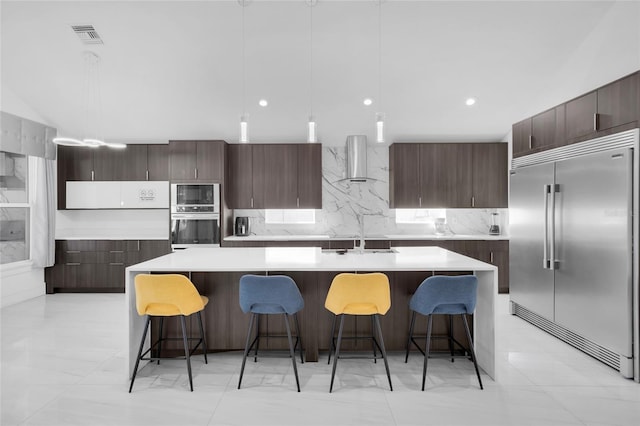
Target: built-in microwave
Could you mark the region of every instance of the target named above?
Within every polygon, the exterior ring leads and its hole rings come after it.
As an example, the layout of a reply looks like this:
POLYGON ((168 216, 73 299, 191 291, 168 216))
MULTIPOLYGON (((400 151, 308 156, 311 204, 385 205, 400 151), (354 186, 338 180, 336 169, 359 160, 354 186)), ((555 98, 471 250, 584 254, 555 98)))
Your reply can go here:
POLYGON ((170 191, 171 213, 220 213, 220 185, 215 183, 172 183, 170 187, 170 191))
POLYGON ((173 213, 171 216, 171 243, 172 249, 182 249, 190 247, 220 247, 220 223, 219 214, 207 213, 173 213))

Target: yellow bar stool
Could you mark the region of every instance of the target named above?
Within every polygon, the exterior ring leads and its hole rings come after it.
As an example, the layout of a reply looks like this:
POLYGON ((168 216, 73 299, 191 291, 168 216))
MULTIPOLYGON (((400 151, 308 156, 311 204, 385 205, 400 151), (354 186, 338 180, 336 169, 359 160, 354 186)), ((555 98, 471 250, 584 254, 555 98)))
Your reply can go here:
POLYGON ((200 295, 193 283, 185 276, 178 274, 140 274, 135 277, 136 308, 140 316, 146 316, 146 321, 130 385, 129 392, 132 390, 137 373, 140 360, 156 361, 159 363, 162 342, 168 340, 179 340, 183 341, 189 379, 190 388, 193 392, 193 384, 190 357, 201 343, 203 347, 205 363, 207 363, 207 348, 201 314, 208 302, 208 297, 200 295), (182 329, 182 338, 162 338, 162 332, 164 317, 180 317, 182 329), (159 339, 148 349, 143 353, 144 344, 151 320, 154 316, 160 319, 159 339), (188 338, 185 318, 195 313, 197 315, 200 331, 200 338, 188 338), (157 346, 158 348, 157 357, 144 357, 157 346), (190 350, 188 340, 198 340, 194 348, 190 350))
POLYGON ((326 298, 325 308, 334 314, 329 345, 329 363, 331 359, 331 355, 335 348, 330 387, 330 392, 332 391, 338 359, 340 358, 340 348, 343 337, 344 315, 371 316, 373 328, 371 336, 353 336, 348 339, 372 339, 373 345, 373 360, 380 358, 376 352, 376 347, 383 358, 391 392, 393 390, 379 317, 387 313, 391 305, 389 281, 387 275, 380 273, 368 273, 364 274, 340 273, 333 279, 326 298), (336 319, 340 316, 340 323, 337 340, 335 338, 336 319), (379 340, 375 337, 377 332, 379 340))

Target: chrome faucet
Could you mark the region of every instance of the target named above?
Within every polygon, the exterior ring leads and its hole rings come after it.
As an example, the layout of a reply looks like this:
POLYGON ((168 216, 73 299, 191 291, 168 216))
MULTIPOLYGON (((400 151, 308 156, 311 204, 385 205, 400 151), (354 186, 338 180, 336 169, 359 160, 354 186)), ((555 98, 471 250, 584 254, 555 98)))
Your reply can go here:
POLYGON ((359 234, 359 243, 358 252, 360 253, 364 253, 365 249, 364 227, 364 219, 365 215, 360 213, 359 218, 360 231, 359 234))

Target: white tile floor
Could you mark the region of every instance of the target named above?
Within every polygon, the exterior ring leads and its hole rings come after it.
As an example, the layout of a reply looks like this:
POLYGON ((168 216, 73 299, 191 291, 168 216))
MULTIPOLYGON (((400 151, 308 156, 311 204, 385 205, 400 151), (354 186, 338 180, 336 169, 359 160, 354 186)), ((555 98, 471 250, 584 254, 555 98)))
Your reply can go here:
POLYGON ((485 391, 479 390, 471 363, 461 359, 452 364, 446 359, 430 359, 426 392, 419 392, 422 358, 414 355, 406 365, 401 354, 392 354, 390 362, 394 391, 389 391, 383 365, 364 360, 344 360, 339 364, 334 393, 328 394, 331 368, 326 363, 326 355, 321 356, 321 362, 299 365, 302 392, 297 394, 289 359, 264 358, 256 364, 248 363, 241 391, 236 389, 241 359, 240 352, 211 355, 207 366, 200 355, 194 359, 194 393, 189 392, 184 361, 166 361, 158 367, 147 367, 141 371, 132 394, 127 393, 128 383, 125 377, 125 350, 126 312, 124 295, 55 294, 41 297, 2 309, 1 425, 369 425, 640 425, 640 384, 621 378, 617 372, 507 313, 508 296, 498 296, 500 312, 497 318, 498 369, 502 379, 497 383, 483 375, 485 391))

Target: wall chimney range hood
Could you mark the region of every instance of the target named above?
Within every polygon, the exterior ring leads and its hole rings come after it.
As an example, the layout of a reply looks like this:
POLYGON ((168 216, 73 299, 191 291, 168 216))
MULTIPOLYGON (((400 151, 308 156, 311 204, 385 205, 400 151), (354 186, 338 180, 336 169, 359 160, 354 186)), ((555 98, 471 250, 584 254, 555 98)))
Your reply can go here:
POLYGON ((365 182, 368 180, 367 175, 367 137, 364 135, 348 135, 346 141, 347 145, 346 149, 347 173, 346 180, 353 182, 365 182))

